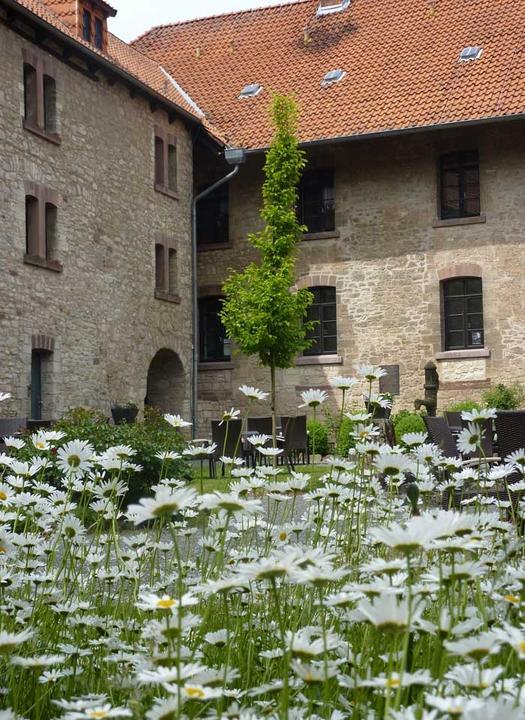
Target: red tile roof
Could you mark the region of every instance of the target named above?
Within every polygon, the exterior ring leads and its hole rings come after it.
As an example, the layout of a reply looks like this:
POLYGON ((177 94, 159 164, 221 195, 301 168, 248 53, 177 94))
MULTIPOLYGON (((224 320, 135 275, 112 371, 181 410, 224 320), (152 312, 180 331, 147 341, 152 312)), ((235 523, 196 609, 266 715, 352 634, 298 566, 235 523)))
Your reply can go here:
POLYGON ((198 107, 178 84, 160 64, 108 32, 108 44, 107 51, 103 52, 77 35, 68 18, 57 15, 54 10, 60 8, 63 12, 63 6, 71 3, 62 3, 57 0, 16 0, 16 4, 22 6, 36 16, 92 52, 124 71, 132 79, 134 78, 167 101, 170 105, 174 105, 183 110, 197 121, 202 122, 215 137, 222 140, 220 133, 213 128, 198 107))
POLYGON ((288 4, 156 27, 131 44, 164 66, 182 85, 231 143, 253 149, 268 146, 271 134, 267 110, 271 91, 295 93, 301 109, 300 140, 306 142, 517 115, 525 113, 525 0, 353 0, 347 10, 320 18, 315 15, 319 0, 300 0, 288 4), (469 45, 480 45, 484 50, 479 60, 459 62, 460 50, 469 45), (320 84, 326 72, 340 68, 347 72, 342 81, 326 88, 320 84), (239 100, 239 92, 248 83, 261 83, 264 89, 256 98, 239 100))

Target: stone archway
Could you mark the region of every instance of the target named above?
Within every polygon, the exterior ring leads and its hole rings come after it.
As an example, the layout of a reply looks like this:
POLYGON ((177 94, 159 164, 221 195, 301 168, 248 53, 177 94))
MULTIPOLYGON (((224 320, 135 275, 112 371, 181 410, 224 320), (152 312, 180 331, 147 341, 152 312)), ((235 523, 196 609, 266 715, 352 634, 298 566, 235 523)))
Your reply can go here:
POLYGON ((187 391, 184 368, 179 357, 174 351, 164 348, 157 352, 151 362, 148 370, 146 404, 164 413, 174 413, 183 415, 185 410, 187 391))

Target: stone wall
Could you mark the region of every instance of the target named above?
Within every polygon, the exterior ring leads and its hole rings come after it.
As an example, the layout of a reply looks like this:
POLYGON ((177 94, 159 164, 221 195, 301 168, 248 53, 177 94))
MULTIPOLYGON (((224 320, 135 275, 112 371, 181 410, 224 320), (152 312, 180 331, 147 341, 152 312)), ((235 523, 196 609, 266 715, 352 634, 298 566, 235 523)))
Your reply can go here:
MULTIPOLYGON (((414 399, 422 396, 425 362, 435 359, 441 378, 440 405, 478 395, 492 383, 523 380, 525 372, 525 284, 522 278, 525 255, 525 123, 516 121, 462 129, 425 133, 320 147, 309 153, 310 162, 335 167, 336 231, 333 237, 301 242, 297 266, 298 286, 329 284, 337 287, 338 355, 325 364, 300 364, 278 375, 280 407, 283 413, 296 413, 301 389, 312 386, 328 387, 329 377, 354 374, 361 362, 399 365, 401 393, 396 400, 396 409, 413 407, 414 399), (476 274, 483 278, 485 349, 459 358, 442 353, 440 281, 448 276, 476 274), (437 162, 442 153, 478 147, 480 155, 482 222, 437 226, 437 162)), ((231 186, 231 248, 199 254, 199 282, 203 296, 222 283, 230 268, 240 268, 256 255, 246 240, 248 233, 259 229, 260 188, 262 180, 262 158, 251 157, 231 186)), ((237 355, 229 366, 200 372, 200 411, 205 429, 210 418, 218 416, 223 408, 242 403, 237 388, 245 382, 269 389, 269 373, 237 355)), ((357 404, 361 404, 360 388, 353 394, 357 404)), ((262 405, 260 415, 268 412, 262 405)))
POLYGON ((95 406, 109 413, 110 402, 145 401, 149 364, 160 349, 172 350, 180 361, 179 374, 170 387, 176 389, 165 404, 173 411, 189 415, 189 383, 191 367, 191 289, 190 210, 192 186, 192 150, 189 130, 179 119, 169 125, 166 113, 159 109, 153 112, 145 99, 130 96, 129 89, 118 83, 110 83, 101 75, 97 82, 75 71, 0 24, 0 390, 13 393, 13 401, 2 406, 1 414, 29 416, 32 337, 41 334, 54 339, 53 352, 44 356, 43 379, 43 415, 54 419, 70 406, 95 406), (23 128, 23 47, 44 54, 57 79, 59 146, 23 128), (58 237, 57 260, 63 267, 62 273, 25 263, 25 182, 32 181, 50 188, 58 194, 58 237), (163 126, 178 139, 178 199, 154 191, 154 126, 163 126), (155 298, 155 243, 161 241, 176 248, 179 303, 155 298))

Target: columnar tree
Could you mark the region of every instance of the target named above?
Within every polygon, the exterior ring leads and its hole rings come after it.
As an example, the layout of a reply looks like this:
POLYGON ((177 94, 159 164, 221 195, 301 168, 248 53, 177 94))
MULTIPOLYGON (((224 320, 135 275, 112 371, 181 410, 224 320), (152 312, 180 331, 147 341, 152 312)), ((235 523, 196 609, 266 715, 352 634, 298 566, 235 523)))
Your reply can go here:
POLYGON ((227 334, 245 355, 257 356, 261 365, 270 369, 272 422, 274 445, 276 434, 276 368, 284 369, 292 366, 295 356, 311 345, 305 334, 312 324, 305 322, 306 312, 313 299, 309 290, 291 291, 295 278, 295 265, 297 245, 304 228, 299 225, 296 212, 298 183, 305 163, 304 153, 299 149, 296 136, 298 113, 296 103, 287 96, 274 96, 271 111, 275 131, 272 143, 266 157, 261 216, 265 224, 263 231, 248 237, 260 254, 260 261, 251 263, 244 271, 231 274, 224 286, 225 299, 221 315, 227 334))

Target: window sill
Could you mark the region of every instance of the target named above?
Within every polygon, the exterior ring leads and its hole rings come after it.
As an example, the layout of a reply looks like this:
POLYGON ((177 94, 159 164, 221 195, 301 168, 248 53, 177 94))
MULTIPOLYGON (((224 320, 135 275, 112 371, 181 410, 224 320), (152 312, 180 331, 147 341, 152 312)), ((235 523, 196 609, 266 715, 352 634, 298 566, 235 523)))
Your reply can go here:
POLYGON ((340 239, 340 233, 337 229, 332 231, 328 231, 313 233, 304 233, 302 236, 302 241, 322 240, 333 239, 340 239))
POLYGON ((432 228, 437 228, 446 227, 468 225, 477 224, 481 224, 486 223, 486 214, 481 214, 481 215, 473 217, 456 218, 446 219, 435 219, 432 224, 432 228))
POLYGON ((23 127, 24 129, 49 142, 56 145, 61 145, 61 137, 56 133, 50 133, 27 121, 28 120, 23 119, 23 127))
POLYGON ((53 260, 49 260, 36 255, 24 254, 24 263, 30 265, 36 266, 45 269, 60 273, 63 271, 63 266, 59 261, 53 260))
POLYGON ((477 349, 473 349, 455 350, 439 352, 435 354, 435 359, 439 361, 448 360, 475 359, 473 358, 486 358, 490 357, 491 353, 489 348, 481 348, 477 349))
POLYGON ((231 242, 225 243, 219 243, 201 244, 197 246, 197 252, 205 252, 219 250, 231 249, 233 246, 231 242))
POLYGON ((179 295, 175 294, 168 293, 160 290, 154 290, 154 296, 156 299, 171 303, 177 304, 181 304, 181 299, 179 295))
POLYGON ((199 371, 216 371, 233 369, 235 364, 231 361, 223 361, 221 362, 209 362, 199 363, 198 368, 199 371))
POLYGON ((173 199, 178 200, 179 200, 179 196, 177 192, 163 185, 155 184, 154 187, 155 191, 159 193, 167 196, 173 199))
POLYGON ((307 356, 301 356, 296 359, 296 366, 324 365, 339 365, 343 364, 343 360, 342 356, 338 355, 327 355, 307 356))

